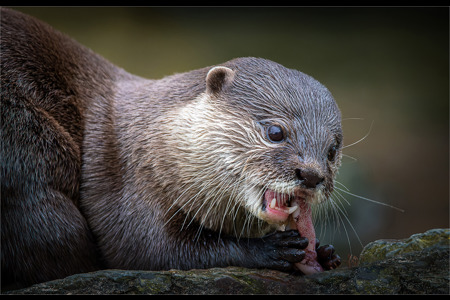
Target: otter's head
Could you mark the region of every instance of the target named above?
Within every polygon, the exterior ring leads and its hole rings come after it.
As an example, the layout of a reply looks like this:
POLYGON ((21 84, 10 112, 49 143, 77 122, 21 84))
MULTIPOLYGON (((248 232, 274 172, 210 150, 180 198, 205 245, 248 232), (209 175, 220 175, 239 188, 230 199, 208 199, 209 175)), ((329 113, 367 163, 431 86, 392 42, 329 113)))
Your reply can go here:
POLYGON ((263 235, 269 228, 285 223, 295 208, 291 202, 295 198, 301 198, 310 203, 319 203, 327 200, 333 191, 334 181, 341 160, 342 136, 340 111, 329 91, 312 77, 267 60, 252 58, 240 58, 210 69, 205 77, 206 87, 204 93, 176 112, 178 125, 173 134, 182 160, 178 168, 183 185, 183 192, 177 199, 177 206, 189 216, 209 228, 230 234, 249 236, 263 235))

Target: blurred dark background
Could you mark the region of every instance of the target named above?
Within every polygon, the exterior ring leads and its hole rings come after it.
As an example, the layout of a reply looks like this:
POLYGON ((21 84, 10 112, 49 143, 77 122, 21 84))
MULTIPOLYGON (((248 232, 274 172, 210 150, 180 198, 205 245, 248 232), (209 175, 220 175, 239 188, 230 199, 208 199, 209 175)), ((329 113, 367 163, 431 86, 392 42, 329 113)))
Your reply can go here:
POLYGON ((43 20, 131 73, 153 79, 224 62, 236 57, 249 56, 263 57, 309 74, 327 86, 334 96, 342 111, 345 142, 347 146, 368 135, 364 140, 345 149, 337 186, 354 194, 403 209, 404 212, 339 192, 347 199, 348 204, 335 194, 333 199, 341 202, 348 215, 317 229, 321 243, 333 243, 344 260, 350 254, 359 255, 363 245, 376 239, 406 238, 413 234, 433 228, 449 227, 449 8, 405 7, 247 7, 219 8, 169 7, 21 7, 17 9, 43 20))

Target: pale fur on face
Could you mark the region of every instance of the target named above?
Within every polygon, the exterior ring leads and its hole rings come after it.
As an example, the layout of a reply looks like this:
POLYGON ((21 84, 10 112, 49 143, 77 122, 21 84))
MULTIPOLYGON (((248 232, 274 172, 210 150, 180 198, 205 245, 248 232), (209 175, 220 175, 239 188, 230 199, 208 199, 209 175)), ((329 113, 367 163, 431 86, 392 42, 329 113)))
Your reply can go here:
MULTIPOLYGON (((299 184, 294 172, 294 168, 308 168, 316 171, 325 178, 324 184, 318 185, 313 191, 308 191, 308 203, 319 203, 325 201, 333 191, 333 181, 340 162, 341 139, 340 114, 335 102, 326 88, 306 74, 274 64, 269 70, 260 60, 246 60, 250 67, 240 64, 212 68, 206 77, 206 91, 174 108, 161 117, 160 126, 163 142, 170 151, 159 157, 167 165, 174 166, 177 174, 176 190, 171 196, 170 214, 182 212, 185 216, 183 226, 188 226, 194 221, 209 229, 237 236, 260 236, 279 226, 266 219, 262 202, 267 188, 280 193, 292 195, 299 190, 299 184), (285 143, 275 143, 269 141, 261 124, 266 122, 281 124, 287 137, 285 143), (338 146, 336 160, 327 161, 328 148, 334 144, 338 146)), ((174 216, 168 215, 169 220, 174 216)))
MULTIPOLYGON (((261 158, 268 155, 268 149, 275 149, 280 146, 270 142, 265 139, 257 123, 246 114, 238 110, 224 109, 223 105, 204 93, 188 104, 181 107, 171 115, 173 119, 165 130, 169 131, 167 143, 174 149, 178 149, 176 160, 178 165, 183 191, 174 202, 187 216, 185 223, 186 227, 194 219, 204 226, 217 231, 238 236, 260 236, 279 226, 266 221, 262 212, 262 200, 265 190, 269 188, 278 192, 292 195, 298 187, 294 180, 281 178, 268 167, 261 166, 261 158)), ((308 201, 317 203, 325 200, 327 196, 325 191, 326 186, 322 184, 308 201)), ((311 160, 310 166, 318 163, 311 160)))

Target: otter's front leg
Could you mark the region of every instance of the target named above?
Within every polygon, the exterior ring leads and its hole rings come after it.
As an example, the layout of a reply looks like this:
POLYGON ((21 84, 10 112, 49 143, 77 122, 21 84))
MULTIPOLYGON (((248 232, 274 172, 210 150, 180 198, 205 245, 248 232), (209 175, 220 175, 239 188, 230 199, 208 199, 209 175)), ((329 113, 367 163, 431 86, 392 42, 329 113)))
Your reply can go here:
POLYGON ((307 246, 309 242, 307 238, 303 237, 295 230, 290 230, 288 231, 278 231, 265 236, 259 239, 254 239, 255 248, 251 249, 256 260, 255 268, 265 268, 283 271, 292 271, 296 270, 294 264, 303 260, 305 256, 305 252, 304 250, 307 246))
POLYGON ((212 255, 212 266, 205 265, 200 267, 214 267, 239 266, 249 268, 264 268, 282 271, 296 271, 295 264, 303 260, 305 256, 304 250, 308 244, 308 239, 300 236, 297 230, 290 230, 288 231, 279 231, 272 233, 260 238, 245 238, 237 239, 233 237, 228 237, 224 238, 218 243, 209 244, 209 253, 203 253, 207 256, 212 255))

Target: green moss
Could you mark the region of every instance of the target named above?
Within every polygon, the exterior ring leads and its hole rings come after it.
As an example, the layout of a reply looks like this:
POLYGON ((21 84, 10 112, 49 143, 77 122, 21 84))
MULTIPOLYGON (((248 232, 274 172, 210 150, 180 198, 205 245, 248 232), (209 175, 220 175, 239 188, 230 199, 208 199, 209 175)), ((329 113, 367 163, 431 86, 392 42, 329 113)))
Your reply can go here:
POLYGON ((162 294, 166 293, 171 290, 170 289, 171 285, 171 281, 170 276, 159 276, 157 275, 151 278, 139 278, 138 282, 139 283, 135 285, 137 290, 138 294, 162 294))
POLYGON ((419 251, 434 245, 448 245, 450 238, 450 229, 446 228, 447 229, 433 229, 423 233, 415 234, 406 239, 400 240, 378 240, 367 245, 363 250, 360 257, 360 263, 368 263, 391 258, 399 255, 416 251, 419 251))

